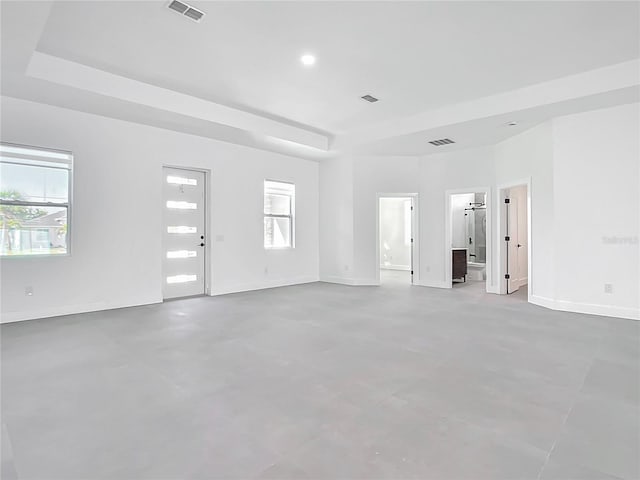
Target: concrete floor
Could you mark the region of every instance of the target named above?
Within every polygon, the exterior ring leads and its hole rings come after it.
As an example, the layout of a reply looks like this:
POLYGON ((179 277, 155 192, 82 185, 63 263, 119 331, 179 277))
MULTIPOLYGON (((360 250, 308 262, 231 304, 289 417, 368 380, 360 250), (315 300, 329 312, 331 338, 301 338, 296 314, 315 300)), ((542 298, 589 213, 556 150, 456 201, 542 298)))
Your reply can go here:
POLYGON ((2 325, 2 478, 49 479, 361 478, 480 479, 546 479, 639 478, 639 322, 551 311, 528 304, 520 297, 482 294, 482 285, 450 290, 429 289, 392 282, 381 287, 351 287, 319 283, 210 298, 187 299, 156 305, 2 325))
POLYGON ((408 285, 411 283, 411 276, 409 271, 394 270, 384 269, 380 269, 380 283, 383 285, 393 284, 408 285))

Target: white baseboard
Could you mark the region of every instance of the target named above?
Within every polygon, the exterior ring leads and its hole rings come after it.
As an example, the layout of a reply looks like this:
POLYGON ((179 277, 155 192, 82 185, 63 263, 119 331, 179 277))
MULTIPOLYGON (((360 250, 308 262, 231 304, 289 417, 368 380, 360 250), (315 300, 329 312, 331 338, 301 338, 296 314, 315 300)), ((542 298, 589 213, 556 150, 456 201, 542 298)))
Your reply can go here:
MULTIPOLYGON (((452 284, 446 282, 428 281, 426 282, 417 282, 413 285, 433 288, 449 289, 453 288, 452 284)), ((492 294, 496 294, 500 293, 498 286, 489 286, 485 292, 492 294)))
POLYGON ((106 310, 110 310, 131 307, 162 303, 162 298, 154 298, 144 301, 139 300, 124 302, 98 302, 86 304, 71 305, 20 312, 10 312, 2 313, 0 321, 1 324, 9 323, 69 315, 92 312, 106 310))
MULTIPOLYGON (((8 323, 69 315, 99 311, 155 304, 164 302, 161 296, 146 300, 133 300, 122 302, 98 302, 87 304, 73 305, 27 311, 23 312, 4 312, 0 317, 0 324, 8 323)), ((238 284, 216 290, 215 287, 210 294, 212 296, 278 287, 317 282, 318 277, 301 277, 293 279, 283 280, 282 279, 259 283, 238 284)))
POLYGON ((346 277, 330 276, 320 276, 320 282, 339 284, 346 285, 355 285, 354 280, 351 278, 346 277))
POLYGON ((414 285, 419 286, 435 288, 449 289, 452 288, 452 285, 447 283, 448 282, 434 281, 422 281, 420 282, 415 282, 414 285))
POLYGON ((627 307, 619 307, 607 305, 582 303, 551 299, 551 298, 533 295, 528 300, 533 304, 555 310, 612 317, 636 320, 640 320, 640 310, 627 307))
POLYGON ((379 280, 375 278, 358 278, 354 279, 354 285, 359 286, 379 286, 380 284, 379 280))
POLYGON ((380 268, 382 270, 393 270, 406 271, 410 271, 410 266, 402 265, 381 265, 380 268))
POLYGON ((530 303, 547 308, 557 310, 555 300, 548 297, 539 296, 535 295, 529 295, 529 303, 530 303))
POLYGON ((352 278, 332 276, 321 276, 320 279, 321 282, 330 283, 340 284, 354 286, 379 286, 380 284, 378 280, 374 278, 352 278))
POLYGON ((242 283, 232 284, 221 288, 217 288, 213 284, 210 295, 214 296, 258 290, 303 284, 317 282, 319 281, 318 277, 296 277, 298 278, 284 279, 277 279, 260 282, 242 283))

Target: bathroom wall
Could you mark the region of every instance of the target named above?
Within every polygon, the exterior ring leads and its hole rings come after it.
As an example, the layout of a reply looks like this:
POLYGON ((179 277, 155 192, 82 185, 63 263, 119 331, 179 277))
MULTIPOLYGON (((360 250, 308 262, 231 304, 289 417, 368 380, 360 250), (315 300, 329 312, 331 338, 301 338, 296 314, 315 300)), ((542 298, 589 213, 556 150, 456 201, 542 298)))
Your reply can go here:
POLYGON ((470 203, 474 202, 475 196, 472 192, 467 194, 461 194, 453 195, 451 199, 451 225, 452 227, 451 248, 467 248, 468 244, 466 230, 467 219, 465 216, 465 210, 469 205, 470 203))
MULTIPOLYGON (((473 221, 473 234, 474 244, 473 249, 476 257, 470 260, 479 263, 486 263, 487 237, 487 213, 486 209, 479 208, 471 213, 473 221)), ((478 205, 486 204, 486 193, 475 193, 474 203, 478 205)))

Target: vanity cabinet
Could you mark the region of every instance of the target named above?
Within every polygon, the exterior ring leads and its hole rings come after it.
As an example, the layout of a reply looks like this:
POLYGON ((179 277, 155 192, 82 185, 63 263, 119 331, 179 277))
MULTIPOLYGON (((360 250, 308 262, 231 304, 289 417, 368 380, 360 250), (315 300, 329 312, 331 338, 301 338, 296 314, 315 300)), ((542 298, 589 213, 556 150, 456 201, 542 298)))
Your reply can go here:
POLYGON ((467 269, 467 249, 452 249, 452 280, 459 279, 466 281, 467 269))

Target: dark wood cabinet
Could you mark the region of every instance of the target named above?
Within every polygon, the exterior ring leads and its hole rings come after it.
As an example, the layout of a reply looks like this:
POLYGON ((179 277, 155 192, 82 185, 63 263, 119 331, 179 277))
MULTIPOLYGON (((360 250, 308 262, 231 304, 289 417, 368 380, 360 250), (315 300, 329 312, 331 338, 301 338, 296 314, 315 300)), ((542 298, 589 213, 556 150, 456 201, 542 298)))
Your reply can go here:
POLYGON ((461 279, 466 281, 467 269, 467 249, 452 249, 452 280, 457 279, 461 279))

